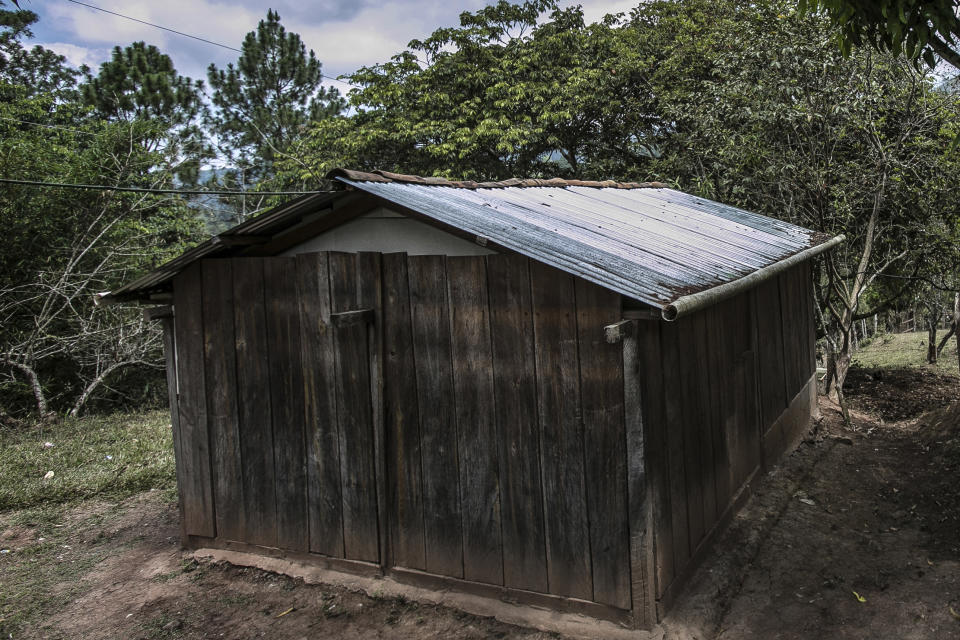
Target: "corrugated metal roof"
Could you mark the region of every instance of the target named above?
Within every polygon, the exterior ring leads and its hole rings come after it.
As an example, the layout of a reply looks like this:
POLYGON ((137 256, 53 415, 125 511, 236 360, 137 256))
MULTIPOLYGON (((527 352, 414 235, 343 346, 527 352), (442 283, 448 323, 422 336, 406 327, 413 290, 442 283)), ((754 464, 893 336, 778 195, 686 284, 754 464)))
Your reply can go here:
POLYGON ((666 188, 641 185, 613 188, 598 186, 504 186, 497 188, 473 188, 459 184, 447 186, 385 180, 364 180, 338 176, 338 180, 440 222, 558 268, 661 309, 678 298, 731 282, 830 240, 828 236, 784 222, 666 188))
MULTIPOLYGON (((730 293, 750 285, 769 271, 803 259, 840 241, 798 226, 667 188, 660 183, 564 180, 508 180, 497 182, 454 181, 384 172, 365 173, 341 169, 331 172, 328 177, 404 208, 438 224, 530 257, 665 311, 663 317, 676 317, 676 305, 689 307, 693 298, 702 298, 705 291, 730 293)), ((168 287, 171 279, 189 264, 201 258, 237 254, 232 241, 245 236, 264 237, 293 230, 306 218, 341 205, 349 195, 342 192, 307 196, 287 203, 213 238, 149 274, 108 295, 113 300, 140 298, 168 287)))

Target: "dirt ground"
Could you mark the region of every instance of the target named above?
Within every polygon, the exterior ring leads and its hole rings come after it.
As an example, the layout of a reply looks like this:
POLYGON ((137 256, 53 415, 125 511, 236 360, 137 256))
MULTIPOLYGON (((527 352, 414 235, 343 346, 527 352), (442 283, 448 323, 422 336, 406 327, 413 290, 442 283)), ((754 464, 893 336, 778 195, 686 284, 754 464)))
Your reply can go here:
MULTIPOLYGON (((916 371, 874 373, 854 369, 848 391, 855 420, 852 428, 845 428, 834 405, 821 401, 823 417, 796 451, 765 479, 698 571, 672 614, 656 635, 678 640, 761 638, 960 638, 960 406, 948 406, 957 396, 957 380, 916 371)), ((56 605, 25 628, 0 625, 0 637, 85 639, 224 638, 559 638, 554 634, 524 629, 438 606, 353 592, 333 586, 315 585, 259 570, 198 561, 179 551, 177 512, 158 492, 148 492, 119 503, 87 503, 53 519, 32 523, 0 513, 0 589, 17 589, 2 578, 4 568, 22 569, 27 562, 41 571, 47 563, 78 563, 83 567, 52 589, 56 605), (57 554, 33 552, 55 538, 57 554)))

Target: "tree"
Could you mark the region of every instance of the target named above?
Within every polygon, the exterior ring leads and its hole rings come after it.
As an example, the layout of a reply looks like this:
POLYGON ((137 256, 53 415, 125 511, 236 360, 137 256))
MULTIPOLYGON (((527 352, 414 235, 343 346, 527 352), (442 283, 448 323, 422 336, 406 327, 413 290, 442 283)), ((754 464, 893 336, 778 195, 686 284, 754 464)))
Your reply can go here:
POLYGON ((336 88, 324 88, 322 84, 322 66, 311 49, 308 54, 298 34, 285 32, 277 12, 269 10, 265 21, 261 19, 256 31, 247 34, 242 45, 242 52, 236 64, 230 63, 224 71, 211 64, 208 71, 208 79, 213 92, 211 100, 216 110, 210 121, 213 130, 221 142, 221 148, 236 170, 231 176, 236 186, 246 187, 271 176, 273 162, 304 134, 308 124, 339 114, 345 104, 336 88))
POLYGON ((843 405, 843 383, 850 364, 854 322, 883 310, 911 293, 924 278, 937 275, 942 262, 956 263, 956 229, 960 211, 953 195, 959 168, 949 153, 960 112, 958 99, 934 90, 932 77, 891 56, 862 49, 845 58, 832 44, 835 33, 820 17, 796 13, 784 2, 729 2, 663 2, 640 5, 632 17, 638 30, 656 24, 653 45, 674 37, 649 79, 657 89, 657 108, 664 119, 660 158, 653 161, 653 169, 692 191, 834 235, 844 232, 848 241, 822 260, 817 282, 822 334, 827 347, 828 378, 843 405))
POLYGON ((214 154, 206 139, 205 133, 199 126, 200 118, 206 114, 203 83, 180 75, 176 70, 170 58, 156 47, 142 42, 133 43, 125 48, 115 47, 110 60, 102 64, 96 76, 86 71, 86 82, 79 88, 83 102, 93 107, 100 118, 113 122, 154 121, 160 126, 153 128, 157 138, 149 142, 151 148, 164 147, 166 155, 179 157, 177 175, 180 181, 187 184, 196 182, 201 164, 214 154))
POLYGON ((825 11, 839 31, 839 40, 844 51, 849 53, 853 46, 870 45, 876 49, 905 54, 909 60, 924 61, 930 68, 935 67, 937 56, 960 70, 960 52, 957 40, 960 36, 960 20, 957 0, 798 0, 801 11, 808 8, 825 11))
POLYGON ((474 12, 461 13, 459 26, 439 29, 424 40, 416 40, 388 62, 360 69, 348 79, 362 88, 350 93, 353 114, 318 122, 295 155, 282 164, 293 175, 318 176, 335 164, 469 178, 495 179, 519 175, 589 177, 634 173, 653 153, 645 138, 651 129, 648 89, 637 75, 646 63, 620 38, 615 17, 587 26, 580 6, 561 10, 553 0, 531 0, 515 5, 502 1, 474 12))
POLYGON ((204 106, 202 81, 194 81, 177 73, 171 59, 156 47, 140 41, 123 48, 114 47, 110 60, 102 64, 97 75, 86 73, 86 82, 82 88, 83 101, 95 108, 102 118, 110 120, 159 119, 172 126, 190 125, 201 114, 204 106))
MULTIPOLYGON (((94 308, 93 294, 113 288, 179 250, 195 238, 197 226, 193 213, 176 197, 106 191, 6 185, 0 191, 0 217, 4 222, 4 247, 0 259, 0 413, 22 415, 31 412, 43 418, 52 414, 80 412, 91 400, 135 396, 142 392, 130 384, 107 395, 103 390, 126 373, 137 371, 142 383, 159 361, 158 329, 145 324, 137 308, 94 308)), ((37 91, 36 87, 13 84, 9 79, 34 70, 8 65, 0 79, 0 176, 52 182, 169 187, 182 158, 156 141, 166 135, 167 125, 160 120, 134 119, 114 122, 98 119, 73 91, 37 91)), ((19 39, 7 40, 8 61, 24 64, 35 58, 18 54, 19 39)), ((41 70, 45 77, 63 76, 63 70, 50 65, 41 70)))
POLYGON ((54 94, 64 98, 66 93, 74 90, 77 77, 83 72, 69 68, 64 57, 38 45, 31 48, 22 47, 21 41, 32 36, 31 26, 39 19, 36 13, 23 10, 11 11, 0 8, 0 82, 21 87, 32 95, 41 93, 54 94))

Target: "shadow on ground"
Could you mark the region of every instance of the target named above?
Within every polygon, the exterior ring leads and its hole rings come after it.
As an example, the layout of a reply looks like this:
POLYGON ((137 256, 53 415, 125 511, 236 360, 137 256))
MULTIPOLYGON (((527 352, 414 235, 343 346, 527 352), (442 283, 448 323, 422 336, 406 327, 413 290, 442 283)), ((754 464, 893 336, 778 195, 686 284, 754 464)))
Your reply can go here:
MULTIPOLYGON (((766 478, 694 577, 673 614, 657 632, 673 639, 959 638, 960 629, 960 405, 947 406, 957 395, 957 378, 913 380, 855 370, 849 394, 855 422, 845 427, 835 406, 821 398, 822 417, 799 448, 766 478), (922 402, 914 396, 918 382, 924 386, 922 402)), ((227 638, 548 638, 556 635, 523 629, 438 606, 357 593, 331 586, 315 585, 255 569, 197 562, 179 551, 177 512, 158 492, 138 495, 121 503, 90 502, 55 517, 36 519, 15 513, 0 514, 0 546, 10 551, 0 559, 4 611, 16 612, 17 598, 29 597, 42 605, 26 624, 0 620, 3 637, 84 639, 227 638), (63 580, 44 583, 47 593, 28 595, 25 577, 35 570, 63 580), (19 585, 3 579, 4 572, 21 577, 19 585)))

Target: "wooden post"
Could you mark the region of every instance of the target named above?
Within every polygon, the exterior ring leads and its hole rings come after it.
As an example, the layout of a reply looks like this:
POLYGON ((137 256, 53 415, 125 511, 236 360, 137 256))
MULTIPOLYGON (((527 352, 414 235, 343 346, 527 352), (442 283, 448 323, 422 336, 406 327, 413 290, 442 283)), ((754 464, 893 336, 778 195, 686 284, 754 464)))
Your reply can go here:
MULTIPOLYGON (((374 435, 374 471, 376 483, 379 563, 382 571, 390 567, 388 518, 387 455, 385 443, 385 425, 383 401, 383 356, 382 317, 377 316, 382 313, 382 274, 381 253, 363 252, 358 254, 358 305, 368 307, 365 319, 368 330, 368 346, 371 394, 372 416, 374 435)), ((332 317, 331 322, 335 324, 339 322, 332 317)), ((346 318, 345 314, 339 314, 341 318, 346 318)))
POLYGON ((179 498, 182 494, 182 468, 183 464, 180 446, 180 436, 178 398, 178 383, 176 371, 176 345, 172 307, 169 307, 170 313, 156 316, 160 320, 162 325, 168 390, 168 401, 170 412, 173 441, 180 522, 180 533, 181 545, 186 546, 187 538, 185 513, 183 500, 179 498))
MULTIPOLYGON (((629 329, 622 323, 613 326, 620 327, 619 335, 623 344, 624 405, 627 453, 628 491, 629 541, 631 572, 631 601, 635 628, 650 629, 656 622, 653 570, 653 550, 651 530, 652 507, 646 475, 644 426, 642 416, 640 365, 636 321, 628 321, 632 325, 629 329)), ((607 337, 612 333, 608 329, 607 337)))

